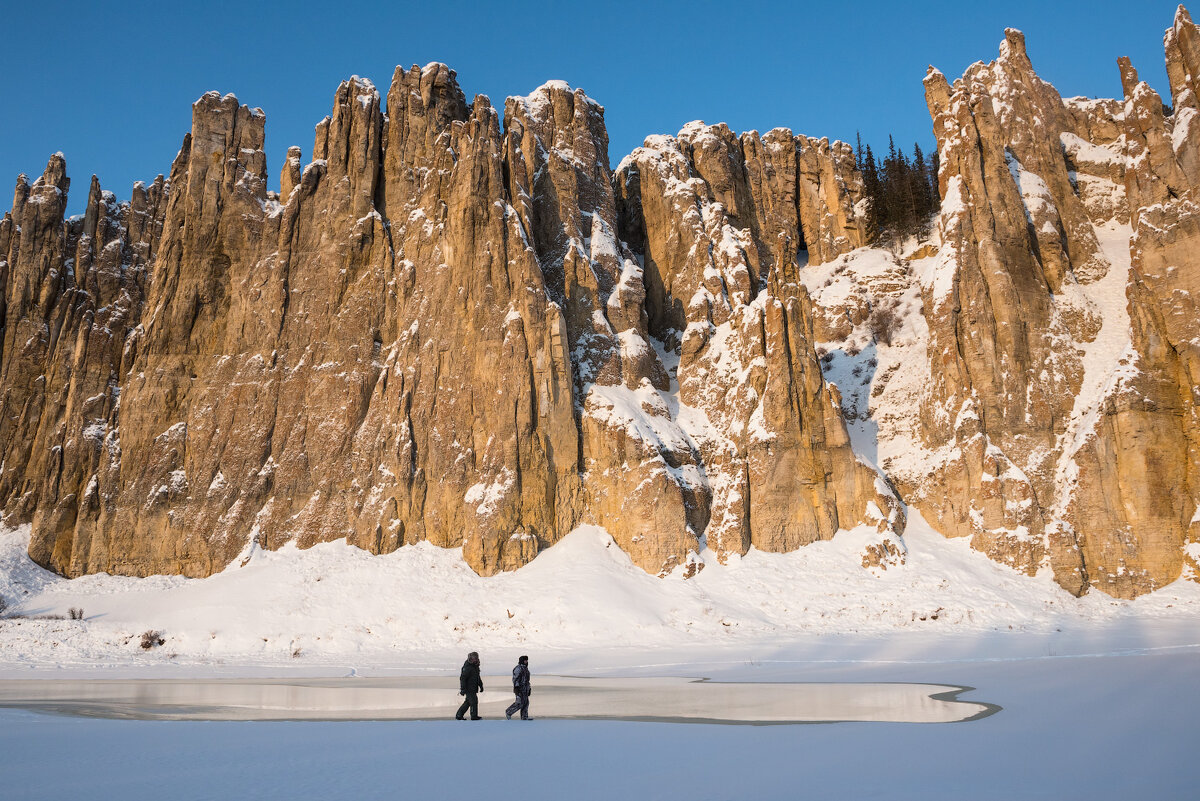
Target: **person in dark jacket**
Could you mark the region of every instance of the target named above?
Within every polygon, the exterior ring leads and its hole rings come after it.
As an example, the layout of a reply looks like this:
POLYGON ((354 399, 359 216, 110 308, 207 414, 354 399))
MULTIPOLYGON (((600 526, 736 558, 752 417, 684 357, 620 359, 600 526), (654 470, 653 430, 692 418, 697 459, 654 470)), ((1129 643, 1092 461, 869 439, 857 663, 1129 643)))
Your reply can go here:
POLYGON ((512 672, 513 690, 516 700, 506 709, 506 718, 511 719, 512 715, 519 710, 521 719, 529 720, 528 710, 531 691, 530 672, 528 666, 528 656, 522 654, 512 672))
POLYGON ((464 663, 460 673, 460 689, 459 694, 466 697, 463 703, 457 710, 456 719, 463 720, 466 712, 470 710, 472 721, 481 719, 478 713, 478 700, 477 693, 484 690, 480 674, 480 660, 478 652, 471 652, 464 663))

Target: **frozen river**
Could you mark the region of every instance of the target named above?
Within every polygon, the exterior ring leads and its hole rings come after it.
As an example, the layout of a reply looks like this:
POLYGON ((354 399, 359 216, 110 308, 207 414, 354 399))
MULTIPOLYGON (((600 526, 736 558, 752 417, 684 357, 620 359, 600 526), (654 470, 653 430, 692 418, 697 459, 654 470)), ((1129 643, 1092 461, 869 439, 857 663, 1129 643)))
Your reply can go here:
MULTIPOLYGON (((722 682, 688 678, 589 678, 537 676, 531 701, 531 714, 541 719, 591 719, 760 724, 839 722, 950 723, 979 719, 999 710, 996 705, 956 700, 967 687, 911 683, 800 683, 722 682)), ((396 677, 392 678, 32 680, 0 681, 0 707, 91 717, 154 720, 430 720, 450 718, 462 700, 456 691, 457 677, 396 677)), ((505 676, 485 677, 485 686, 494 688, 480 695, 480 715, 497 719, 513 699, 505 676)))
MULTIPOLYGON (((1194 772, 1188 769, 1200 736, 1200 697, 1192 689, 1200 672, 1200 646, 1164 646, 1143 630, 1051 646, 1064 655, 1037 655, 1032 640, 944 640, 907 653, 869 640, 822 642, 817 658, 797 645, 739 660, 726 653, 587 653, 556 673, 605 672, 589 679, 534 673, 533 724, 505 721, 501 712, 510 699, 508 676, 485 676, 480 723, 456 723, 457 678, 443 668, 425 676, 247 678, 245 666, 202 669, 242 671, 244 675, 194 675, 203 668, 183 666, 175 677, 49 676, 99 670, 93 666, 39 668, 32 677, 0 681, 0 797, 7 801, 95 801, 146 796, 195 801, 217 798, 292 801, 301 798, 485 798, 491 801, 610 801, 615 798, 709 801, 756 798, 888 799, 892 801, 1008 801, 1012 799, 1118 801, 1134 798, 1188 801, 1196 798, 1194 772), (711 677, 711 681, 644 676, 652 670, 711 677), (827 725, 719 725, 821 721, 849 721, 827 725), (927 725, 910 721, 970 721, 957 725, 927 725)), ((426 662, 447 665, 449 654, 426 662)))

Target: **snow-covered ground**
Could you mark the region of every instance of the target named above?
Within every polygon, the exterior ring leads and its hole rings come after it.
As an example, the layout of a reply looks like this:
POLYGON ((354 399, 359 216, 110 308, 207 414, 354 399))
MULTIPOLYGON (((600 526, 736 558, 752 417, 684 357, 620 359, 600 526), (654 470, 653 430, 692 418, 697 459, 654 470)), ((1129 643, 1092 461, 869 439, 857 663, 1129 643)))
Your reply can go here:
MULTIPOLYGON (((860 567, 865 530, 782 555, 753 552, 725 567, 713 561, 694 579, 650 577, 633 566, 599 529, 580 529, 518 572, 483 580, 453 552, 420 545, 378 558, 340 544, 258 553, 210 579, 90 577, 67 581, 35 567, 25 555, 28 530, 0 532, 0 593, 10 606, 0 625, 0 679, 159 677, 414 676, 445 687, 437 702, 451 709, 464 651, 481 650, 488 686, 480 723, 380 721, 306 722, 148 721, 81 718, 0 708, 0 799, 111 799, 158 793, 178 799, 274 798, 695 799, 803 798, 842 799, 1194 799, 1193 751, 1200 740, 1200 587, 1184 581, 1129 603, 1096 593, 1074 600, 1044 576, 1027 578, 935 533, 913 514, 905 563, 871 571, 860 567), (840 723, 824 725, 738 726, 597 720, 509 722, 499 718, 506 672, 520 652, 532 656, 535 688, 555 683, 548 674, 594 677, 707 677, 716 681, 836 683, 851 698, 864 683, 915 683, 974 687, 960 699, 998 705, 997 714, 963 723, 840 723), (140 635, 159 630, 165 644, 143 651, 140 635), (53 619, 74 607, 84 609, 84 620, 53 619)), ((532 714, 548 710, 547 696, 534 693, 532 714)))
POLYGON ((536 683, 550 674, 596 677, 699 677, 738 682, 904 682, 974 687, 961 700, 1000 705, 999 713, 961 724, 849 723, 757 727, 589 720, 481 721, 210 722, 99 720, 0 709, 0 796, 7 798, 123 798, 163 792, 174 798, 688 798, 956 799, 1194 797, 1192 754, 1200 736, 1200 586, 1185 580, 1129 603, 1095 593, 1072 599, 1045 575, 1029 579, 935 533, 914 513, 905 537, 907 561, 881 571, 860 566, 869 531, 853 531, 789 554, 752 553, 723 567, 712 558, 696 578, 646 576, 597 528, 580 528, 520 571, 484 579, 469 571, 458 553, 421 545, 376 557, 342 544, 259 553, 208 579, 88 577, 68 581, 38 568, 25 556, 28 529, 0 533, 0 593, 10 606, 0 625, 0 679, 360 676, 442 676, 453 699, 464 652, 478 649, 495 687, 520 653, 530 654, 536 683), (142 633, 159 631, 165 644, 143 651, 142 633), (68 614, 82 607, 84 620, 38 618, 68 614))
POLYGON ((816 636, 877 638, 883 635, 978 635, 1011 631, 1042 635, 1110 624, 1199 619, 1200 585, 1184 580, 1130 603, 1095 592, 1076 600, 1054 584, 1047 572, 1031 579, 935 533, 913 512, 904 538, 908 551, 904 563, 864 570, 861 555, 875 537, 873 529, 853 530, 787 554, 752 552, 723 566, 714 559, 695 577, 686 581, 679 572, 662 580, 640 571, 600 528, 579 528, 519 571, 487 579, 472 573, 458 552, 421 544, 378 557, 342 543, 255 553, 208 579, 157 577, 140 579, 95 575, 67 581, 35 566, 26 555, 28 528, 0 533, 0 594, 10 606, 0 625, 0 678, 20 678, 49 670, 63 676, 220 670, 224 667, 296 670, 336 676, 347 665, 360 671, 454 667, 467 650, 509 657, 531 650, 566 670, 581 666, 580 654, 617 648, 753 651, 816 636), (143 651, 142 633, 160 631, 163 645, 143 651), (71 608, 83 609, 83 620, 43 618, 69 615, 71 608))

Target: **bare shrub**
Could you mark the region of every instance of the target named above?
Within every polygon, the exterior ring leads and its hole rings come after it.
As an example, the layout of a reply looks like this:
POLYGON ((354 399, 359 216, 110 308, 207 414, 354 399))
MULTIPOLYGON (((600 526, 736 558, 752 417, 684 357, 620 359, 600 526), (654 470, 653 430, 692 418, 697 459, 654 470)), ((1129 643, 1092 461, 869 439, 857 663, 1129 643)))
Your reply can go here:
POLYGON ((142 649, 147 650, 164 644, 165 640, 157 630, 148 630, 142 634, 140 644, 142 649))
POLYGON ((69 610, 69 618, 72 620, 84 620, 84 610, 81 608, 71 607, 69 610))
POLYGON ((0 615, 3 615, 6 611, 8 607, 8 603, 6 599, 0 594, 0 615))
POLYGON ((900 324, 900 319, 896 312, 896 305, 885 305, 881 304, 872 310, 868 323, 870 331, 875 341, 890 346, 900 324))

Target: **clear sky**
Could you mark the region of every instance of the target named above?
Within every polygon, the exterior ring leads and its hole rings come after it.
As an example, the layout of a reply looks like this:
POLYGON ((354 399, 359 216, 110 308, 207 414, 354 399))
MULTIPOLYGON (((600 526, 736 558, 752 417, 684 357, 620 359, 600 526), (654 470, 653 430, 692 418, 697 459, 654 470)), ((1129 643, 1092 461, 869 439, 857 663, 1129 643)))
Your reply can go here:
MULTIPOLYGON (((1033 66, 1064 95, 1120 96, 1116 57, 1126 54, 1158 91, 1167 91, 1161 40, 1177 4, 1163 0, 1082 0, 783 2, 527 2, 288 2, 105 3, 10 0, 0 12, 5 34, 0 39, 0 181, 14 181, 19 172, 39 176, 50 153, 63 151, 73 183, 69 211, 81 212, 92 173, 121 198, 129 197, 131 184, 167 171, 190 124, 190 104, 208 89, 230 92, 267 113, 267 157, 273 188, 288 145, 298 144, 310 158, 314 125, 329 112, 337 83, 355 73, 373 80, 384 96, 395 65, 442 61, 453 67, 468 98, 484 93, 500 108, 507 95, 526 94, 548 79, 563 79, 605 105, 613 165, 652 133, 674 133, 688 120, 723 121, 736 131, 788 126, 798 133, 853 141, 857 130, 874 149, 885 148, 889 132, 908 149, 933 142, 921 81, 928 63, 955 79, 970 62, 994 59, 1006 25, 1024 30, 1033 66)), ((0 196, 0 212, 10 208, 11 196, 0 196)))

